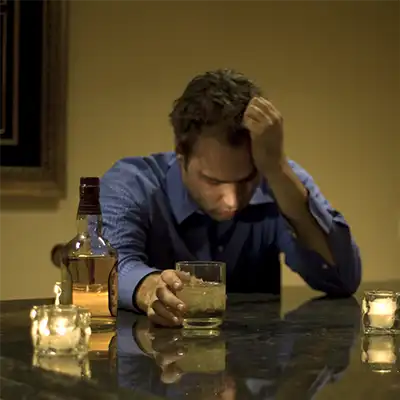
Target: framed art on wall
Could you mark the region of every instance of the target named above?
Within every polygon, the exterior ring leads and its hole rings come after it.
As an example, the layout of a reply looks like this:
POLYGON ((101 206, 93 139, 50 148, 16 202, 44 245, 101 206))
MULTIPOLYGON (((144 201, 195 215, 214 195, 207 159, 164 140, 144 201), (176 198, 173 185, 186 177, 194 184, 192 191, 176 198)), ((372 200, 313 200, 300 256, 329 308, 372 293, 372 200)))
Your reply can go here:
POLYGON ((0 0, 0 19, 1 54, 0 65, 1 88, 0 111, 0 164, 1 196, 63 198, 65 193, 66 167, 66 119, 67 43, 67 1, 61 0, 56 1, 46 0, 33 1, 11 0, 0 0))

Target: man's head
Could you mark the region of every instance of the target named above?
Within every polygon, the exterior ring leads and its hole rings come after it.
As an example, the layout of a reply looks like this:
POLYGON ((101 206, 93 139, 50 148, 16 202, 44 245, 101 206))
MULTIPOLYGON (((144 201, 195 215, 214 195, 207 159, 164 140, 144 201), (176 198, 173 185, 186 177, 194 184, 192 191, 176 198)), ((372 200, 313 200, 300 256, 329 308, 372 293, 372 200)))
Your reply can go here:
POLYGON ((261 95, 261 90, 243 75, 231 70, 218 70, 207 72, 192 79, 186 88, 182 96, 175 101, 173 109, 170 115, 170 121, 173 127, 175 136, 176 152, 181 163, 183 181, 192 197, 204 212, 217 220, 231 219, 237 211, 247 205, 259 181, 259 177, 252 160, 250 139, 249 132, 242 125, 243 114, 249 102, 253 97, 261 95))

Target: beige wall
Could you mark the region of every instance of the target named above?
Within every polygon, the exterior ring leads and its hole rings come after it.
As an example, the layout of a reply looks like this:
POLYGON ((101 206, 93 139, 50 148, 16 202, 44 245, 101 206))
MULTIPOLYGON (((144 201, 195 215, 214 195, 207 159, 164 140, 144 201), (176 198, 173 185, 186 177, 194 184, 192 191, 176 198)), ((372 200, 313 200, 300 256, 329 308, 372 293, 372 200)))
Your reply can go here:
MULTIPOLYGON (((286 145, 289 155, 309 170, 331 202, 345 214, 361 247, 364 263, 364 280, 400 278, 399 236, 400 200, 398 196, 400 163, 399 128, 399 6, 397 2, 202 2, 72 1, 71 5, 70 34, 68 112, 68 197, 54 208, 46 204, 26 204, 23 208, 2 203, 1 222, 1 299, 49 296, 58 274, 49 262, 49 250, 55 242, 67 240, 74 234, 74 219, 77 202, 77 186, 80 175, 101 174, 119 157, 171 149, 172 136, 167 117, 173 99, 178 96, 189 79, 198 72, 217 67, 234 67, 254 78, 262 85, 285 117, 286 145)), ((285 269, 284 284, 303 284, 296 276, 285 269)))

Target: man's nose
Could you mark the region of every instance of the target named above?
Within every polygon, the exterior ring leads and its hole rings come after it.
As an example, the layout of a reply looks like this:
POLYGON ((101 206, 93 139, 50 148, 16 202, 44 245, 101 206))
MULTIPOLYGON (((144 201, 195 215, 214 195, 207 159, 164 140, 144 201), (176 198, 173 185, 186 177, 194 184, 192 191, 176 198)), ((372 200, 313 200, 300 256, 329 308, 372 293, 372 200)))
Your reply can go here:
POLYGON ((223 197, 223 201, 225 206, 230 210, 237 210, 239 202, 238 195, 237 191, 235 187, 226 187, 225 189, 224 187, 223 197))

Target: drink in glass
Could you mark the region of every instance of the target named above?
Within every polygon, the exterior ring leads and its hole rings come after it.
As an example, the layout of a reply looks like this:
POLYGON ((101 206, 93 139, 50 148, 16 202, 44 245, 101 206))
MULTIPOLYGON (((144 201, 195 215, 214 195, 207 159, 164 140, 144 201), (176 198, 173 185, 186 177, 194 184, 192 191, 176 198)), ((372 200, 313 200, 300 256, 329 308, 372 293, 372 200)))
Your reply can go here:
POLYGON ((214 329, 222 324, 226 306, 226 265, 222 262, 183 261, 176 264, 176 270, 183 272, 188 273, 188 279, 183 279, 183 289, 177 292, 177 295, 187 307, 183 317, 183 327, 194 329, 214 329))

